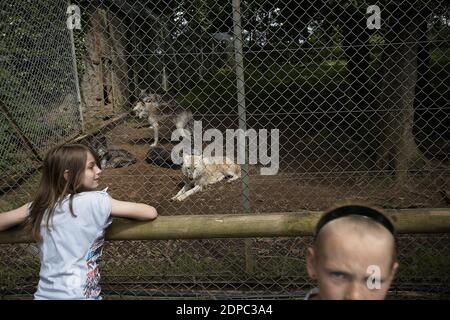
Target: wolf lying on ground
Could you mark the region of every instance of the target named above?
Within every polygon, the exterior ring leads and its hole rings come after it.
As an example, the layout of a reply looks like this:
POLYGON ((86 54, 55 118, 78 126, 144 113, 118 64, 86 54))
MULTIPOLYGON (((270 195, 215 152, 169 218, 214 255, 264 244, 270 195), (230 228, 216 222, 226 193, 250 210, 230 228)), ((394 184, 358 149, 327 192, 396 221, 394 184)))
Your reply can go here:
POLYGON ((133 110, 139 118, 147 117, 149 123, 154 132, 154 143, 150 146, 154 147, 158 144, 159 136, 159 122, 165 118, 171 118, 177 129, 185 129, 191 132, 190 127, 192 127, 193 119, 192 112, 183 108, 175 102, 166 102, 161 95, 149 93, 142 89, 139 99, 133 110))
POLYGON ((183 201, 188 197, 200 191, 202 191, 203 187, 216 183, 230 176, 229 182, 233 181, 241 177, 241 170, 240 165, 233 163, 228 157, 205 157, 198 155, 184 155, 183 158, 182 170, 185 185, 183 187, 171 200, 183 201))
POLYGON ((101 165, 101 169, 110 168, 116 168, 127 167, 137 162, 137 160, 132 154, 125 150, 114 146, 110 146, 108 147, 106 138, 103 134, 99 134, 98 136, 92 137, 88 143, 97 153, 100 159, 101 165))

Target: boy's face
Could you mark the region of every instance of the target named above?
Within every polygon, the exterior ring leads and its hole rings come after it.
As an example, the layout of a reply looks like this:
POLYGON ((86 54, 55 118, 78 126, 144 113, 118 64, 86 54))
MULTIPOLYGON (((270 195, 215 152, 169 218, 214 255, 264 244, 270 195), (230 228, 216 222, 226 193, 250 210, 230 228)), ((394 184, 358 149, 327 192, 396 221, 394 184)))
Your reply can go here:
POLYGON ((335 231, 326 234, 319 248, 308 248, 307 265, 309 274, 311 278, 318 281, 320 299, 337 300, 379 300, 384 299, 386 295, 399 264, 392 262, 392 241, 388 235, 365 235, 335 231))

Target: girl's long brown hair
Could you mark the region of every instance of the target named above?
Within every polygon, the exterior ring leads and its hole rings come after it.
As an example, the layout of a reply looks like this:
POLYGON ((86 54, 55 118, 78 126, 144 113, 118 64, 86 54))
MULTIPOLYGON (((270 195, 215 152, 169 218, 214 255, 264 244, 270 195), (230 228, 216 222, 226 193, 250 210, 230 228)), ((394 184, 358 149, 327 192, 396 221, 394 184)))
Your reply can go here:
POLYGON ((96 153, 90 147, 80 144, 68 144, 51 149, 47 154, 44 161, 40 183, 37 193, 30 207, 30 222, 33 236, 36 241, 42 241, 40 230, 42 221, 47 210, 46 221, 47 228, 50 228, 50 222, 54 213, 56 205, 60 204, 66 195, 70 195, 69 202, 70 213, 74 216, 76 216, 73 211, 73 198, 75 194, 86 191, 82 184, 88 152, 90 152, 94 157, 98 166, 100 167, 99 159, 96 153), (63 175, 67 169, 67 180, 63 175))

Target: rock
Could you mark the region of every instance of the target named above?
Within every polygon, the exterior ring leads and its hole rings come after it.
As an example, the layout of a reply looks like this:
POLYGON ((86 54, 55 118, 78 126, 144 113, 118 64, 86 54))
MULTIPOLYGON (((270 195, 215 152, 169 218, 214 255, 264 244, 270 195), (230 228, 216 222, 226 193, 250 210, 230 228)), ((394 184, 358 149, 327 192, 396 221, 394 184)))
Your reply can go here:
POLYGON ((171 158, 171 152, 163 147, 157 146, 156 147, 152 147, 147 154, 145 160, 147 163, 165 168, 176 169, 180 169, 181 165, 173 163, 172 159, 171 158))

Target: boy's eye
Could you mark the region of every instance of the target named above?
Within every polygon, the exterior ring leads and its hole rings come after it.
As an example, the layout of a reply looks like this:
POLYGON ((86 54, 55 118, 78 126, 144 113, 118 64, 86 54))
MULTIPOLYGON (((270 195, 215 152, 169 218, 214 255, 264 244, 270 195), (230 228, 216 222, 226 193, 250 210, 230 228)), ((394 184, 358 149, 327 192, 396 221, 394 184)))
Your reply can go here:
POLYGON ((331 272, 331 276, 335 279, 340 280, 345 279, 345 274, 341 272, 331 272))

